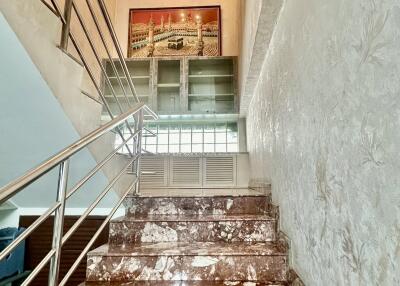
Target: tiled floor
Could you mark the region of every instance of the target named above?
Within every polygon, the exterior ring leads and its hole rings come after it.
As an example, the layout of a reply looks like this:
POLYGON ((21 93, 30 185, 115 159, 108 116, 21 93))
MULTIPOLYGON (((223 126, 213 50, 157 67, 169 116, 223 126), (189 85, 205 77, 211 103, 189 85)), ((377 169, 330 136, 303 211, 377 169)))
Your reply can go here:
POLYGON ((149 189, 141 191, 141 195, 146 196, 167 196, 171 197, 178 196, 221 196, 227 195, 228 196, 240 196, 251 195, 249 196, 266 195, 263 193, 255 190, 244 188, 216 188, 212 189, 200 188, 190 188, 174 189, 149 189))

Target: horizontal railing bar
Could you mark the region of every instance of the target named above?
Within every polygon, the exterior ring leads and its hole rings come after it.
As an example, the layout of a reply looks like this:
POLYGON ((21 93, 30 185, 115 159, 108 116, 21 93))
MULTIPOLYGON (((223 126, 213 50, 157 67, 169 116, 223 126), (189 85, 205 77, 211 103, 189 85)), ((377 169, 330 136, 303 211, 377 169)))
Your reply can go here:
POLYGON ((70 277, 74 272, 79 265, 81 261, 86 255, 94 243, 106 226, 120 206, 133 187, 134 187, 138 179, 137 177, 133 182, 126 190, 123 194, 118 202, 114 207, 109 214, 105 219, 84 249, 83 249, 81 253, 59 284, 59 286, 65 286, 68 281, 70 277))
POLYGON ((66 198, 67 199, 70 197, 85 183, 99 170, 109 161, 114 157, 122 147, 126 145, 126 143, 134 137, 135 137, 140 133, 139 131, 135 131, 131 136, 124 141, 112 152, 95 167, 83 178, 67 193, 66 198))
POLYGON ((2 203, 17 193, 22 189, 51 170, 56 166, 82 149, 100 137, 104 134, 122 123, 129 117, 136 113, 144 107, 144 103, 137 103, 134 107, 105 124, 64 149, 64 150, 53 156, 35 168, 29 171, 24 175, 8 184, 4 187, 0 189, 0 204, 2 203))
POLYGON ((44 0, 40 0, 50 11, 58 17, 60 17, 59 13, 58 13, 54 7, 53 7, 48 3, 44 0))
POLYGON ((29 285, 32 281, 40 272, 53 256, 54 255, 56 251, 55 249, 51 249, 48 253, 34 269, 30 274, 24 281, 21 285, 21 286, 25 286, 29 285))
POLYGON ((48 9, 58 17, 59 17, 62 23, 65 24, 66 22, 63 16, 60 11, 60 9, 58 5, 55 0, 51 0, 52 6, 44 0, 40 0, 48 9))
POLYGON ((144 130, 149 133, 153 136, 157 136, 157 134, 148 129, 149 128, 143 127, 144 130))
POLYGON ((2 260, 13 250, 25 239, 39 226, 59 207, 61 203, 59 202, 58 202, 51 207, 37 219, 27 228, 14 240, 5 248, 3 250, 0 254, 0 261, 2 260))
POLYGON ((61 10, 56 0, 51 0, 52 3, 58 15, 61 20, 62 23, 65 24, 66 24, 66 21, 62 13, 61 14, 61 10))
POLYGON ((145 104, 144 109, 148 114, 150 116, 154 118, 152 119, 157 119, 159 118, 157 114, 146 105, 145 104))
POLYGON ((100 104, 101 105, 103 105, 103 102, 99 100, 93 96, 89 93, 83 90, 81 90, 81 93, 85 95, 94 101, 100 104))
POLYGON ((71 227, 65 235, 63 236, 61 244, 64 245, 64 244, 75 232, 81 224, 104 197, 121 177, 124 173, 125 175, 127 169, 132 163, 138 159, 139 155, 136 155, 135 157, 130 160, 129 161, 121 170, 118 174, 107 186, 103 191, 95 200, 86 210, 80 217, 71 227))

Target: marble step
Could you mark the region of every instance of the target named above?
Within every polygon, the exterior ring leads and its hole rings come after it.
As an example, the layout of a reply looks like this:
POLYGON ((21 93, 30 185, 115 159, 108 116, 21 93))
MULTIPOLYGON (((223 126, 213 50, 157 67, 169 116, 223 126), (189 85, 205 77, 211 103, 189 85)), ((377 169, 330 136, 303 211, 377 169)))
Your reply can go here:
POLYGON ((133 282, 86 282, 79 285, 80 286, 285 286, 286 284, 279 283, 273 282, 259 282, 237 281, 137 281, 133 282))
POLYGON ((265 282, 272 281, 283 282, 287 281, 288 267, 287 247, 283 244, 267 242, 251 243, 183 242, 170 242, 166 243, 143 243, 139 245, 116 246, 104 245, 88 253, 87 262, 87 281, 127 281, 125 282, 154 280, 161 281, 191 281, 195 280, 216 281, 250 281, 265 282))
POLYGON ((194 241, 205 242, 240 242, 242 241, 253 242, 276 241, 277 220, 267 215, 204 215, 200 216, 196 215, 151 215, 147 217, 122 217, 111 221, 109 243, 113 245, 118 245, 145 242, 190 242, 194 241))
POLYGON ((229 214, 263 214, 269 211, 270 196, 262 195, 254 195, 252 196, 224 196, 202 197, 146 197, 142 196, 138 197, 132 196, 126 198, 124 203, 127 211, 126 212, 126 216, 143 216, 159 214, 170 215, 181 215, 185 214, 189 215, 220 214, 218 215, 229 214))

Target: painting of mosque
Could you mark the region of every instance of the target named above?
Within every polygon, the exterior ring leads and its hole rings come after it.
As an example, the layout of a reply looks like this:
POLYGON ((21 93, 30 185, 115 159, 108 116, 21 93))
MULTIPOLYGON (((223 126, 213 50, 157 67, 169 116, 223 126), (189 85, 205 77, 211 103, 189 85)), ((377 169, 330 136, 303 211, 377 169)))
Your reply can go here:
POLYGON ((130 9, 128 57, 148 57, 171 56, 217 56, 221 55, 220 6, 214 6, 210 7, 196 7, 174 8, 148 9, 130 9))

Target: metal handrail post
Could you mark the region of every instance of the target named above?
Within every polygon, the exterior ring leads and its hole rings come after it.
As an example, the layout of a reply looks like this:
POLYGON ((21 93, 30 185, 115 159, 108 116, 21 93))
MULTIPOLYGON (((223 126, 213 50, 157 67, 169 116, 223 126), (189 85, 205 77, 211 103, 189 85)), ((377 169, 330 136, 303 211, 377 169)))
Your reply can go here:
POLYGON ((137 121, 136 119, 137 129, 135 129, 139 131, 139 133, 137 137, 136 151, 138 156, 138 158, 136 161, 135 167, 135 171, 137 180, 135 186, 135 195, 139 196, 140 192, 140 166, 141 160, 142 146, 143 126, 143 119, 144 115, 143 110, 143 109, 138 112, 137 121))
POLYGON ((62 280, 58 285, 61 286, 65 286, 68 281, 68 280, 73 273, 79 265, 96 240, 107 225, 107 224, 111 219, 122 203, 135 184, 135 180, 133 183, 129 185, 127 189, 126 189, 117 203, 103 222, 98 228, 96 232, 92 237, 73 264, 65 275, 62 280))
POLYGON ((66 196, 67 183, 68 179, 69 163, 69 158, 60 164, 58 183, 57 196, 57 202, 60 202, 60 206, 56 209, 54 217, 54 222, 52 243, 52 247, 55 251, 54 255, 51 259, 50 265, 48 285, 51 286, 56 286, 58 283, 59 271, 62 243, 63 230, 66 196))
POLYGON ((72 10, 73 0, 65 0, 64 13, 63 20, 64 18, 65 23, 63 23, 62 30, 61 34, 60 47, 62 50, 67 51, 69 38, 70 28, 71 18, 72 10))

